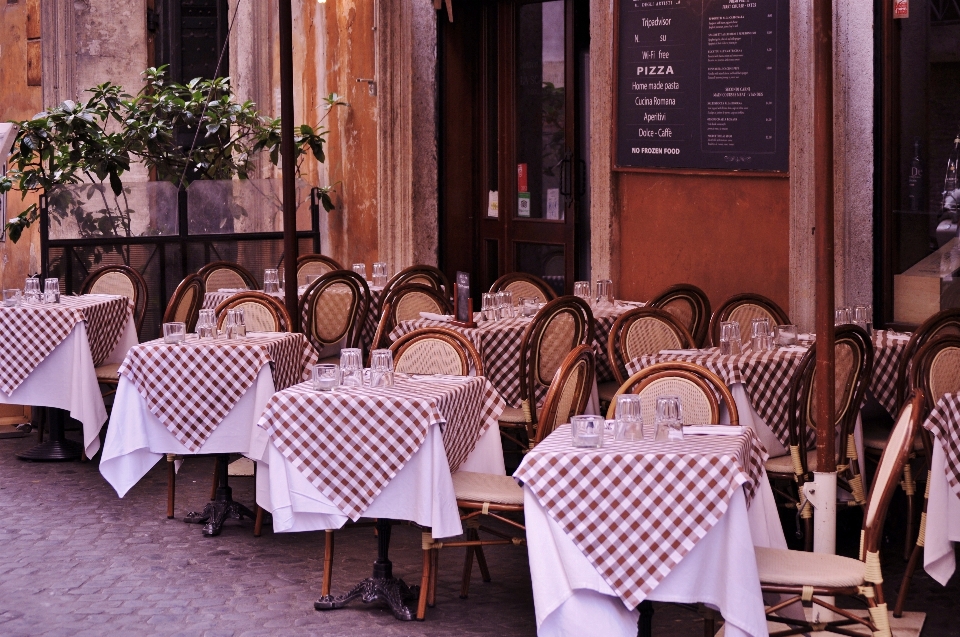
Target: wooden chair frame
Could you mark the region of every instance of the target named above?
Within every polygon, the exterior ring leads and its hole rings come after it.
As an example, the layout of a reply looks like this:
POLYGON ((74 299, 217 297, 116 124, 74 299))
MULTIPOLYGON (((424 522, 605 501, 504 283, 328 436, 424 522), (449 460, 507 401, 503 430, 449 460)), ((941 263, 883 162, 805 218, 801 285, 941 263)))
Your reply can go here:
POLYGON ((384 287, 381 300, 385 300, 390 292, 399 286, 407 284, 411 279, 422 278, 430 280, 437 291, 444 295, 449 295, 453 292, 450 287, 448 279, 442 271, 435 267, 421 264, 408 267, 402 270, 392 277, 384 287))
MULTIPOLYGON (((710 321, 709 333, 713 344, 718 346, 720 339, 720 323, 727 321, 734 310, 742 305, 758 305, 775 318, 777 325, 791 324, 788 314, 772 300, 759 294, 747 293, 733 296, 726 300, 716 311, 710 321)), ((742 334, 743 339, 749 338, 749 334, 742 334)), ((749 326, 741 326, 741 330, 749 329, 749 326)))
POLYGON ((356 273, 348 270, 338 270, 322 276, 307 287, 299 301, 298 310, 301 316, 301 329, 313 346, 320 352, 326 346, 333 345, 346 338, 346 347, 358 347, 363 326, 370 304, 370 292, 366 281, 356 273), (335 341, 327 342, 314 332, 315 298, 319 296, 329 287, 336 284, 345 284, 353 290, 353 298, 349 313, 353 316, 343 333, 335 341))
POLYGON ((253 302, 267 307, 274 315, 277 320, 280 332, 290 332, 292 323, 286 308, 277 298, 258 291, 249 291, 234 295, 220 303, 215 310, 218 329, 222 328, 228 310, 233 308, 240 304, 253 302))
POLYGON ((395 366, 412 345, 424 339, 435 339, 443 341, 454 347, 460 356, 463 371, 462 376, 469 376, 471 363, 476 376, 483 376, 483 368, 482 359, 471 341, 462 334, 456 331, 439 327, 428 327, 415 330, 403 335, 388 348, 393 352, 395 366))
POLYGON ((86 277, 81 285, 81 294, 89 294, 98 280, 105 275, 111 273, 120 273, 130 279, 134 288, 134 319, 138 334, 141 330, 149 300, 149 296, 147 284, 143 276, 134 268, 124 265, 107 265, 92 272, 86 277))
POLYGON ((224 261, 216 261, 208 264, 200 268, 197 273, 203 280, 206 287, 209 278, 214 271, 222 269, 230 270, 242 278, 250 292, 259 289, 259 285, 253 275, 245 268, 236 263, 224 261))
POLYGON ((162 318, 163 323, 174 322, 177 311, 185 296, 188 289, 195 287, 197 291, 194 299, 187 310, 186 331, 194 332, 205 295, 205 286, 202 278, 196 274, 188 274, 178 285, 168 302, 162 318))
POLYGON ((532 274, 517 272, 501 275, 491 286, 489 292, 494 293, 505 290, 510 284, 519 281, 527 283, 539 289, 544 302, 549 302, 557 299, 557 294, 550 285, 542 278, 532 274))
POLYGON ((297 270, 298 280, 303 267, 311 263, 322 263, 330 268, 331 271, 336 271, 344 269, 342 265, 332 258, 318 253, 311 253, 300 255, 297 260, 297 270))
POLYGON ((910 380, 910 372, 916 356, 921 348, 928 342, 936 338, 943 329, 953 326, 960 334, 960 307, 941 311, 933 315, 916 328, 906 346, 898 364, 896 389, 897 393, 896 409, 899 409, 907 393, 911 390, 913 386, 910 380))
POLYGON ((704 291, 698 287, 690 284, 678 284, 667 288, 654 297, 646 306, 665 310, 667 305, 677 302, 686 302, 691 308, 691 324, 685 326, 692 337, 696 347, 703 347, 706 340, 711 314, 711 306, 708 297, 704 291))
POLYGON ((425 295, 438 304, 441 314, 452 314, 452 305, 449 299, 445 298, 438 290, 429 286, 415 283, 410 283, 397 286, 381 297, 381 304, 383 308, 389 308, 389 313, 382 311, 381 315, 388 314, 387 334, 399 323, 396 315, 402 298, 407 295, 417 293, 425 295))
POLYGON ((669 328, 676 335, 681 349, 695 348, 695 342, 690 333, 677 318, 665 310, 651 307, 644 307, 630 310, 618 316, 610 332, 606 343, 608 358, 613 369, 616 381, 622 385, 628 378, 626 367, 628 361, 624 355, 625 345, 624 341, 632 325, 639 320, 651 318, 659 320, 669 328))

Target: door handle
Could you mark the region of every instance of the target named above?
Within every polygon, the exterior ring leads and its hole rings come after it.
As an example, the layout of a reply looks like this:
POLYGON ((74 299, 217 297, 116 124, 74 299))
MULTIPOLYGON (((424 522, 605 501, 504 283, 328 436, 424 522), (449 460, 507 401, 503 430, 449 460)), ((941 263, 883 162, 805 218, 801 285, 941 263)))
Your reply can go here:
POLYGON ((560 194, 564 196, 568 205, 572 196, 572 153, 567 152, 560 165, 560 194))
POLYGON ((578 160, 579 172, 577 184, 577 193, 578 197, 582 197, 586 194, 587 174, 587 168, 585 160, 582 159, 578 160))

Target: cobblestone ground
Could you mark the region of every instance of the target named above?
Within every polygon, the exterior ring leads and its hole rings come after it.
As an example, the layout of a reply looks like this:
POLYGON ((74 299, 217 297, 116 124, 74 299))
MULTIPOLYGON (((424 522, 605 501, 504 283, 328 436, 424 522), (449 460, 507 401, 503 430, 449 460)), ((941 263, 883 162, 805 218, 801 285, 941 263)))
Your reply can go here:
MULTIPOLYGON (((37 464, 18 461, 13 454, 34 444, 35 437, 0 441, 0 636, 41 635, 185 635, 210 636, 283 635, 460 635, 533 636, 536 624, 525 549, 497 548, 486 551, 494 581, 483 585, 475 568, 470 599, 458 599, 463 552, 457 549, 442 550, 436 608, 428 610, 427 622, 399 623, 380 605, 362 605, 320 614, 311 607, 319 593, 324 540, 321 533, 273 534, 266 527, 261 538, 252 537, 252 522, 229 523, 219 538, 202 538, 199 527, 165 519, 166 477, 162 464, 156 467, 121 501, 101 477, 95 463, 37 464)), ((913 586, 908 610, 926 610, 930 615, 925 636, 960 635, 955 619, 960 601, 956 580, 944 589, 919 572, 913 586)), ((371 528, 356 528, 337 532, 333 589, 336 594, 369 574, 376 548, 371 528)), ((178 479, 177 516, 201 507, 209 496, 213 461, 196 457, 185 462, 178 479)), ((397 525, 391 550, 395 574, 418 584, 420 568, 419 530, 397 525)), ((654 634, 682 637, 703 636, 702 622, 695 611, 681 606, 657 604, 654 625, 654 634)), ((894 555, 884 564, 890 601, 898 587, 903 558, 894 555)), ((251 505, 253 501, 253 479, 232 478, 235 498, 251 505)))

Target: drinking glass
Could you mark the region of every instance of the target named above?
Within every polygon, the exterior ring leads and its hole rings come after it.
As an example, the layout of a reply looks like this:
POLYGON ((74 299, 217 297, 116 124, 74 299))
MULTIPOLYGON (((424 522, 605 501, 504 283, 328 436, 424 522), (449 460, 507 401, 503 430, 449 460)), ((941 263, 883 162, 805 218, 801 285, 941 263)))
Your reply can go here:
POLYGON ((850 324, 852 321, 852 313, 850 307, 843 307, 835 309, 835 326, 838 326, 850 324))
POLYGON ((379 287, 385 286, 388 281, 388 277, 387 264, 384 262, 375 262, 373 265, 373 285, 379 287))
POLYGON ((643 423, 641 409, 641 401, 639 396, 634 394, 622 394, 617 397, 616 410, 615 414, 616 426, 615 439, 620 440, 643 440, 643 423))
POLYGON ((370 387, 393 387, 394 383, 393 360, 392 351, 388 349, 376 349, 371 352, 370 387))
POLYGON ((170 323, 164 323, 162 326, 164 343, 169 344, 175 344, 184 341, 186 337, 186 325, 182 322, 174 322, 170 323))
POLYGON ((47 278, 44 282, 44 303, 59 303, 60 297, 60 287, 58 278, 47 278))
POLYGON ((501 291, 496 294, 497 307, 499 318, 512 318, 514 315, 513 294, 509 291, 501 291))
POLYGON ((853 322, 865 330, 870 335, 872 335, 872 312, 870 307, 866 305, 856 305, 853 310, 853 322))
POLYGON ((596 287, 596 301, 597 307, 603 307, 612 305, 614 300, 613 295, 613 285, 611 280, 607 279, 597 280, 596 287))
POLYGON ((676 396, 659 396, 656 401, 656 407, 655 426, 660 438, 660 431, 666 431, 666 438, 669 440, 683 440, 683 434, 682 425, 683 421, 681 400, 676 396))
POLYGON ((482 293, 482 303, 481 310, 484 321, 491 321, 497 319, 497 301, 496 294, 492 293, 482 293))
POLYGON ((3 303, 4 307, 19 307, 22 301, 22 294, 20 289, 8 289, 3 291, 3 303))
POLYGON ((741 345, 740 326, 737 321, 730 321, 726 322, 721 322, 720 347, 720 353, 723 355, 733 355, 741 353, 741 345))
POLYGON ((519 297, 519 306, 521 315, 525 317, 534 317, 539 310, 539 296, 533 297, 519 297))
POLYGON ((763 317, 751 319, 751 346, 754 351, 766 351, 772 348, 772 332, 769 318, 763 317))
POLYGON ((571 418, 571 428, 572 444, 575 447, 588 448, 599 448, 603 446, 604 420, 601 416, 593 415, 576 415, 571 418))
POLYGON ((589 304, 591 301, 591 285, 589 281, 579 281, 574 283, 574 295, 582 299, 589 304))
POLYGON ((264 292, 267 294, 278 294, 280 291, 279 274, 277 269, 265 269, 264 274, 264 292))
POLYGON ((797 345, 798 341, 798 335, 797 326, 788 324, 789 325, 780 325, 776 326, 776 344, 782 347, 785 347, 797 345))
POLYGON ((366 281, 366 269, 364 263, 357 263, 352 265, 352 270, 362 278, 366 281))
POLYGON ((233 309, 229 309, 225 323, 225 330, 228 339, 239 339, 246 336, 246 329, 243 310, 238 307, 233 309))
POLYGON ((209 309, 200 309, 196 329, 198 337, 202 340, 212 339, 216 338, 216 317, 215 310, 209 309))
POLYGON ((41 297, 39 279, 32 277, 28 277, 25 282, 24 293, 24 300, 30 302, 39 302, 41 297))
POLYGON ((360 348, 345 348, 341 350, 340 368, 341 366, 341 384, 345 386, 363 387, 363 370, 361 352, 360 348))
POLYGON ((317 391, 330 391, 337 387, 340 383, 340 369, 338 364, 317 364, 312 367, 312 381, 313 389, 317 391))

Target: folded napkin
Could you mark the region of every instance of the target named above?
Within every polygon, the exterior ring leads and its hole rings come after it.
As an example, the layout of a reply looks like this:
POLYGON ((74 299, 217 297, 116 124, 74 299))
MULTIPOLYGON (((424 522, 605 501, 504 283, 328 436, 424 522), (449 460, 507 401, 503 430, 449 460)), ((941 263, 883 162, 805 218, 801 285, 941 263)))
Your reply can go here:
POLYGON ((659 354, 676 355, 692 355, 699 354, 701 350, 695 349, 667 349, 663 350, 660 350, 659 354))
POLYGON ((685 425, 683 428, 684 435, 713 435, 732 436, 741 434, 744 429, 740 426, 736 425, 685 425))
POLYGON ((621 306, 634 307, 643 307, 646 305, 644 302, 632 301, 621 300, 617 300, 616 303, 621 306))
POLYGON ((452 315, 444 315, 427 312, 420 312, 420 317, 424 319, 437 321, 444 322, 448 322, 454 319, 452 315))
POLYGON ((794 345, 792 346, 779 347, 779 351, 796 352, 806 352, 810 348, 800 345, 794 345))
POLYGON ((801 333, 797 335, 799 340, 806 341, 812 341, 816 339, 816 334, 812 333, 801 333))

